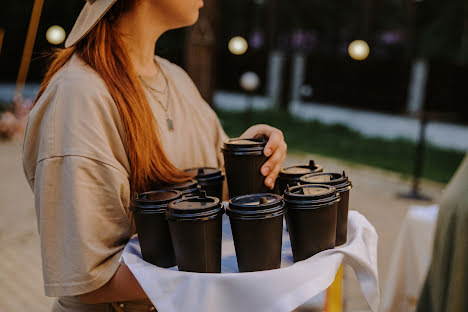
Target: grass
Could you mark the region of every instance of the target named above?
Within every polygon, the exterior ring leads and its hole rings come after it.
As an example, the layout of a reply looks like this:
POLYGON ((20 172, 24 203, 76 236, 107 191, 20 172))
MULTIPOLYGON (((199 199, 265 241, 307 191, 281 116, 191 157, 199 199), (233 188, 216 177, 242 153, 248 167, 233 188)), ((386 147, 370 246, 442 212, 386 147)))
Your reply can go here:
MULTIPOLYGON (((249 117, 245 113, 218 111, 218 115, 227 134, 232 137, 239 136, 250 125, 264 123, 277 127, 283 131, 290 152, 299 152, 312 153, 356 163, 390 170, 401 174, 407 177, 413 174, 415 143, 405 139, 397 139, 391 140, 365 137, 356 131, 341 125, 326 125, 317 121, 303 121, 284 112, 272 111, 252 112, 249 117)), ((426 145, 422 174, 423 178, 442 183, 447 183, 455 172, 464 156, 463 152, 439 148, 431 145, 426 145)))

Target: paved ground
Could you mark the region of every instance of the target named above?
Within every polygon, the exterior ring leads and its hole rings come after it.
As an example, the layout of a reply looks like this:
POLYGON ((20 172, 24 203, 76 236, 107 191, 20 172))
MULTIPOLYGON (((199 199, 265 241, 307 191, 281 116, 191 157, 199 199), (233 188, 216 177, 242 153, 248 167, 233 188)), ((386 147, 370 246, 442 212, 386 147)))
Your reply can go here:
MULTIPOLYGON (((43 295, 40 253, 32 194, 23 175, 21 160, 21 143, 0 143, 0 287, 0 312, 33 311, 39 312, 48 311, 51 301, 43 295)), ((344 168, 352 180, 354 185, 351 195, 351 209, 357 210, 367 217, 374 226, 379 234, 379 268, 381 285, 385 285, 386 273, 392 254, 392 249, 398 233, 398 229, 408 208, 413 202, 400 199, 395 195, 399 192, 409 190, 408 182, 400 179, 398 175, 362 166, 358 166, 327 158, 309 155, 290 155, 287 162, 291 164, 303 163, 310 158, 314 159, 328 170, 342 171, 344 168)), ((360 290, 354 273, 348 269, 345 274, 346 311, 367 311, 369 308, 360 290)), ((439 184, 424 182, 423 191, 437 201, 443 188, 439 184)))
POLYGON ((24 177, 21 162, 21 143, 0 143, 0 247, 0 311, 5 312, 28 311, 48 311, 51 300, 44 296, 39 244, 32 193, 24 177))

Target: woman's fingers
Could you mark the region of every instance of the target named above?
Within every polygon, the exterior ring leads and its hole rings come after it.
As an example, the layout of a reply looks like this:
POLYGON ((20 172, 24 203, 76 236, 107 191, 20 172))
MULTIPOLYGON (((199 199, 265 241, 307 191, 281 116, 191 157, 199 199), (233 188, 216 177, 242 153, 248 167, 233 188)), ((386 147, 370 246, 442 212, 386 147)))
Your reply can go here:
POLYGON ((261 173, 266 176, 265 181, 265 185, 271 189, 273 189, 275 182, 286 156, 287 147, 286 143, 282 142, 267 162, 263 165, 261 169, 261 173))
POLYGON ((279 148, 284 141, 284 137, 282 132, 280 130, 273 128, 273 129, 270 133, 270 135, 268 135, 269 139, 265 147, 264 152, 265 156, 269 157, 275 153, 279 148))
POLYGON ((252 138, 262 136, 262 135, 267 137, 268 141, 266 145, 264 150, 264 154, 268 157, 270 157, 284 140, 284 137, 282 131, 268 125, 263 124, 259 124, 251 127, 242 134, 241 138, 252 138))
POLYGON ((282 165, 286 157, 287 146, 285 142, 283 133, 279 129, 263 124, 253 126, 246 130, 241 137, 244 138, 251 138, 258 137, 262 135, 268 137, 268 141, 264 149, 265 156, 269 157, 268 161, 261 167, 261 172, 265 177, 265 185, 271 189, 274 188, 275 181, 282 167, 282 165))
POLYGON ((263 134, 264 135, 268 137, 269 137, 269 133, 271 132, 272 127, 264 124, 258 124, 248 128, 241 136, 241 138, 254 138, 259 136, 263 134))

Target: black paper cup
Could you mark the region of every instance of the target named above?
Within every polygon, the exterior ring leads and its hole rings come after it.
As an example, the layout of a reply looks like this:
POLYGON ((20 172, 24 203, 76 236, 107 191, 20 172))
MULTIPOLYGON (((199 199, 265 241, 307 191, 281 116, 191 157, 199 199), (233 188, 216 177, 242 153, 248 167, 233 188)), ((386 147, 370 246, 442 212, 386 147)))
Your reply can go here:
POLYGON ((187 197, 171 202, 168 207, 166 214, 169 223, 169 227, 174 248, 178 267, 180 271, 196 272, 203 273, 221 273, 221 252, 222 230, 222 216, 224 209, 219 199, 215 197, 208 197, 204 191, 200 191, 200 196, 187 197))
POLYGON ((154 191, 140 194, 132 202, 132 209, 134 213, 134 217, 143 259, 148 262, 154 265, 165 268, 172 267, 176 265, 175 255, 167 222, 165 218, 165 213, 168 203, 174 200, 181 198, 182 194, 177 191, 154 191))
POLYGON ((201 190, 204 190, 208 196, 213 196, 219 198, 221 202, 223 198, 223 186, 225 177, 222 173, 218 168, 206 167, 202 167, 198 168, 193 168, 185 170, 185 171, 190 173, 194 175, 197 181, 200 186, 201 190))
POLYGON ((268 159, 264 154, 264 149, 267 142, 264 138, 242 139, 232 139, 225 143, 222 150, 224 156, 226 173, 229 192, 229 197, 232 198, 238 196, 249 194, 264 193, 269 193, 270 189, 263 183, 265 178, 261 173, 261 167, 268 159))
POLYGON ((340 195, 340 201, 338 205, 337 216, 337 224, 336 241, 335 246, 339 246, 345 244, 347 240, 348 211, 349 209, 349 192, 352 187, 352 183, 343 170, 343 174, 337 173, 322 173, 312 174, 306 175, 300 178, 301 184, 322 184, 334 186, 336 190, 340 195))
POLYGON ((267 270, 280 268, 281 264, 282 233, 283 225, 284 203, 281 197, 275 194, 253 194, 236 197, 230 200, 227 212, 230 220, 237 259, 239 272, 246 272, 267 270))
POLYGON ((295 262, 304 260, 324 250, 335 248, 336 231, 337 209, 338 203, 340 199, 334 187, 326 185, 300 185, 292 188, 287 188, 284 194, 284 198, 286 210, 286 219, 289 231, 290 238, 294 261, 295 262))
POLYGON ((291 187, 298 185, 300 181, 300 177, 301 177, 307 174, 323 172, 323 167, 317 164, 316 164, 314 160, 310 160, 308 165, 300 165, 284 168, 280 171, 277 179, 275 185, 275 194, 283 195, 284 191, 288 185, 291 187))

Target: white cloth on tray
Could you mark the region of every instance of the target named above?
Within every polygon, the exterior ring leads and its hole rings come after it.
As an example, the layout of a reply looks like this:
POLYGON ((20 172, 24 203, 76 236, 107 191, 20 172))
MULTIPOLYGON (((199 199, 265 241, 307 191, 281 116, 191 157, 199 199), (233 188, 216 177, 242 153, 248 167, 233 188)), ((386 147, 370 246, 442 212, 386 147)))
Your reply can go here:
POLYGON ((178 271, 176 267, 169 269, 160 268, 142 260, 138 238, 134 237, 126 246, 121 259, 130 269, 158 311, 162 312, 181 311, 201 312, 218 311, 228 312, 271 311, 284 312, 293 310, 331 285, 339 268, 342 263, 350 265, 355 271, 364 295, 373 311, 378 312, 380 301, 377 262, 377 250, 378 236, 374 228, 365 217, 355 211, 349 211, 348 242, 344 245, 331 250, 324 251, 306 260, 294 264, 288 232, 283 232, 282 264, 280 269, 257 272, 238 273, 234 246, 228 217, 223 217, 222 274, 191 273, 178 271))

